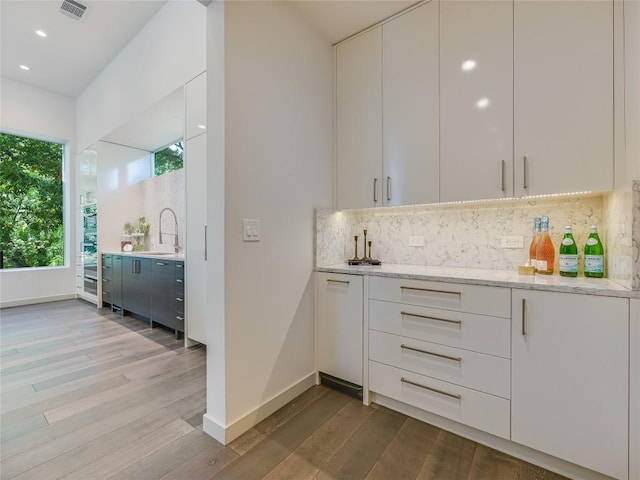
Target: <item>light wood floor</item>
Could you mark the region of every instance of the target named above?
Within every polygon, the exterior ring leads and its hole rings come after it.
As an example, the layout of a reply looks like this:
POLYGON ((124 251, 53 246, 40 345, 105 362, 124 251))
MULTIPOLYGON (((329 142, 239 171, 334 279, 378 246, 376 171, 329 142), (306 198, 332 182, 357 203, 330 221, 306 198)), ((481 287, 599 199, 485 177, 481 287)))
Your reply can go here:
POLYGON ((119 316, 79 300, 75 300, 0 310, 1 362, 1 434, 0 467, 2 479, 152 480, 291 479, 416 479, 463 480, 537 479, 558 480, 562 477, 382 407, 365 407, 358 401, 321 386, 310 389, 225 448, 202 432, 202 416, 205 410, 205 352, 202 348, 186 349, 167 331, 151 328, 136 319, 119 316))

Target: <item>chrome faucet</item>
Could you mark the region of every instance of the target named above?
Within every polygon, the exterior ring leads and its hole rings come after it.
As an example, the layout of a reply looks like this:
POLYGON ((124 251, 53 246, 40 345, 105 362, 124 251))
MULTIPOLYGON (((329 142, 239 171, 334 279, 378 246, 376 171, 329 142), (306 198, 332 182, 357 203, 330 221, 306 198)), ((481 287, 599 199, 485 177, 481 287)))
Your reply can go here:
POLYGON ((175 237, 174 248, 175 253, 179 253, 178 234, 178 226, 177 217, 174 211, 171 208, 167 207, 162 209, 160 213, 159 224, 159 244, 163 244, 162 237, 163 234, 162 229, 162 219, 163 213, 167 210, 173 214, 174 220, 175 229, 175 233, 164 232, 165 235, 172 235, 175 237))

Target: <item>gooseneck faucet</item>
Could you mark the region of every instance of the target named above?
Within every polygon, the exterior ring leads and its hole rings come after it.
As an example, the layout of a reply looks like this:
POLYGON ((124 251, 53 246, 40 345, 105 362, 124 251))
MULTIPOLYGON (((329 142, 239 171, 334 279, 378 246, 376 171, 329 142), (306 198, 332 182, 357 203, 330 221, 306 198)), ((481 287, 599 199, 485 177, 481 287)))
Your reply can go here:
POLYGON ((174 218, 175 233, 164 232, 165 235, 172 235, 175 237, 174 248, 175 253, 179 253, 178 234, 178 226, 177 217, 174 211, 171 208, 167 207, 162 209, 160 213, 159 224, 159 244, 163 244, 162 237, 163 234, 162 229, 162 218, 164 211, 168 211, 172 213, 174 218))

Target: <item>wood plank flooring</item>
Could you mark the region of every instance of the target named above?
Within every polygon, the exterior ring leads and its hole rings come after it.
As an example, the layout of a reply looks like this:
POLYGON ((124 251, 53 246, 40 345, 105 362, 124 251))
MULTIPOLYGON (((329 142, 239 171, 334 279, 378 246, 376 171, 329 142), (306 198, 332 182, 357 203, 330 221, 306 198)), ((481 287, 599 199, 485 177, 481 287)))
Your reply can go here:
POLYGON ((184 349, 182 340, 175 340, 173 334, 129 317, 122 317, 79 300, 74 300, 0 310, 1 366, 0 374, 1 406, 0 479, 146 480, 315 479, 384 480, 407 479, 469 480, 534 479, 558 480, 562 477, 388 409, 375 406, 365 407, 361 402, 319 385, 310 389, 226 447, 201 432, 206 402, 206 361, 204 348, 184 349))

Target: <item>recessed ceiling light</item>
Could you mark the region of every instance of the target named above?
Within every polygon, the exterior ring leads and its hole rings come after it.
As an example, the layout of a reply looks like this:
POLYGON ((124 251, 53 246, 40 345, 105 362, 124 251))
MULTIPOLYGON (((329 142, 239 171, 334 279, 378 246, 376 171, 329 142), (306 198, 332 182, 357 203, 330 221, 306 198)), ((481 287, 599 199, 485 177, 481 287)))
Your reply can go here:
POLYGON ((44 31, 40 30, 36 30, 35 33, 39 36, 44 38, 48 36, 47 35, 44 31))
POLYGON ((19 67, 23 70, 27 71, 31 69, 28 66, 24 65, 20 65, 19 67))

